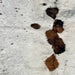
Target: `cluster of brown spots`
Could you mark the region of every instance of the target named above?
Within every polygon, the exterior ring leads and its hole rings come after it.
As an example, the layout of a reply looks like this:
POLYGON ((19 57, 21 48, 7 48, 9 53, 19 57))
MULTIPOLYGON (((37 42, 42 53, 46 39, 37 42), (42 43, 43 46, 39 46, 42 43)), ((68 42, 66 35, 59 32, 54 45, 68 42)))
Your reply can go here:
POLYGON ((59 65, 59 64, 54 54, 52 55, 46 59, 45 63, 49 70, 52 71, 56 69, 59 65))
POLYGON ((31 27, 35 29, 39 29, 40 27, 40 25, 36 23, 32 24, 31 23, 31 27))
POLYGON ((54 19, 55 19, 57 14, 58 14, 59 10, 57 7, 53 7, 55 8, 47 8, 46 10, 46 14, 54 19))
MULTIPOLYGON (((60 54, 64 52, 65 50, 65 45, 63 41, 58 35, 57 33, 62 33, 64 30, 63 25, 63 21, 62 21, 58 19, 56 19, 53 24, 53 26, 52 30, 48 30, 45 32, 47 39, 48 43, 51 44, 55 54, 60 54)), ((59 64, 54 54, 53 54, 45 60, 45 63, 47 67, 50 71, 54 71, 59 65, 59 64)), ((56 7, 52 8, 47 8, 46 10, 46 14, 52 18, 55 19, 59 11, 60 10, 56 7)), ((40 25, 36 23, 32 24, 31 23, 31 27, 35 29, 39 29, 40 27, 40 25)), ((46 6, 46 4, 44 3, 41 5, 46 6)), ((55 5, 57 1, 58 0, 55 0, 55 5)))
POLYGON ((45 32, 47 39, 48 43, 52 45, 52 47, 54 50, 55 54, 60 54, 64 52, 65 50, 65 45, 63 41, 58 35, 57 33, 62 33, 64 29, 63 28, 63 22, 60 20, 55 20, 54 22, 53 29, 51 30, 46 31, 46 34, 45 32))
MULTIPOLYGON (((55 54, 60 54, 64 52, 65 50, 65 45, 63 41, 58 35, 57 33, 62 33, 64 30, 63 25, 63 21, 57 19, 54 21, 53 28, 54 29, 46 31, 46 34, 45 32, 47 39, 48 43, 51 44, 55 54)), ((53 55, 46 59, 45 63, 48 68, 50 71, 54 71, 58 66, 59 64, 55 56, 54 57, 54 53, 53 55)))

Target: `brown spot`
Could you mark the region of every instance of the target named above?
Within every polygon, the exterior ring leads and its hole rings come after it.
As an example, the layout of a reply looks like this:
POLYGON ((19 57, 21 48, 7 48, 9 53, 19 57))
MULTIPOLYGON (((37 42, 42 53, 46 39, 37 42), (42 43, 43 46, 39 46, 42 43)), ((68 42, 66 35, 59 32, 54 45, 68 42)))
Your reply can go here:
POLYGON ((54 22, 53 27, 57 26, 58 24, 58 27, 63 27, 64 22, 62 20, 56 19, 54 22))
POLYGON ((45 31, 47 32, 45 33, 48 39, 54 40, 54 39, 59 37, 57 33, 56 32, 52 30, 47 30, 49 31, 45 31))
POLYGON ((65 45, 62 39, 60 38, 56 38, 58 39, 54 39, 54 43, 53 43, 52 47, 54 50, 55 54, 60 54, 64 52, 65 50, 65 45))
POLYGON ((31 27, 35 29, 39 29, 40 27, 40 25, 36 23, 32 24, 31 23, 31 27))
POLYGON ((54 19, 55 19, 57 14, 59 11, 60 10, 56 7, 52 8, 47 8, 46 10, 46 14, 54 19))
POLYGON ((59 64, 54 54, 51 55, 51 56, 46 59, 45 63, 47 67, 50 71, 54 71, 59 65, 59 64))
POLYGON ((62 21, 58 19, 57 18, 54 22, 53 26, 53 30, 59 33, 62 33, 64 31, 63 24, 64 24, 63 21, 62 21))

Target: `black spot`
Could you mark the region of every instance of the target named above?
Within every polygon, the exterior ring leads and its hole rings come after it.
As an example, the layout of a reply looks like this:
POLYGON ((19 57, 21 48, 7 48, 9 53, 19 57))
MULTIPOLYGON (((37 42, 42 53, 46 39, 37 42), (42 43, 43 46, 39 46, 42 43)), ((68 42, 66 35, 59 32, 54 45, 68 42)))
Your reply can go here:
POLYGON ((54 50, 55 54, 60 54, 64 52, 65 52, 65 48, 64 47, 60 47, 59 45, 58 50, 59 51, 54 50))
POLYGON ((56 19, 54 22, 53 27, 56 27, 54 26, 59 25, 59 27, 63 27, 64 22, 60 20, 56 19))
POLYGON ((43 7, 44 6, 48 5, 46 3, 42 3, 43 7))

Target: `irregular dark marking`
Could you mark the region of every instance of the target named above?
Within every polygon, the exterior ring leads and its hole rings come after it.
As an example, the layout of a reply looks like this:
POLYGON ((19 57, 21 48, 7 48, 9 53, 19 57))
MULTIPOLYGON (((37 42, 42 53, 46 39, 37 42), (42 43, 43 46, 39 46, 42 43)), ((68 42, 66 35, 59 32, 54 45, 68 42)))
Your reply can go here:
POLYGON ((46 3, 42 3, 43 7, 44 6, 48 5, 46 3))
POLYGON ((59 64, 54 54, 51 55, 51 56, 46 59, 45 63, 48 68, 50 71, 54 71, 59 65, 59 64))
POLYGON ((35 29, 39 29, 40 27, 40 25, 36 23, 32 24, 31 23, 31 27, 35 29))
POLYGON ((53 7, 55 8, 47 8, 46 10, 46 14, 54 19, 55 19, 57 14, 58 14, 59 10, 57 7, 53 7))

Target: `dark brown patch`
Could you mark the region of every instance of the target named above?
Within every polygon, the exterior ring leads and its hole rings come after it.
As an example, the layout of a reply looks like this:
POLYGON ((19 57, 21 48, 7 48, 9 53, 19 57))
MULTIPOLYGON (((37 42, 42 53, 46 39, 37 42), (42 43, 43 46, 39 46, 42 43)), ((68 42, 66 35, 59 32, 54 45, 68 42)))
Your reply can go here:
POLYGON ((50 71, 54 71, 59 65, 59 64, 54 54, 52 55, 46 59, 45 63, 48 68, 50 71))
POLYGON ((54 43, 53 43, 52 47, 54 50, 55 54, 60 54, 64 52, 65 50, 65 45, 62 39, 60 38, 56 39, 54 39, 54 43))
POLYGON ((56 7, 54 8, 47 8, 46 10, 46 14, 54 19, 55 19, 57 14, 59 11, 60 10, 56 7))
POLYGON ((49 31, 45 31, 47 32, 45 33, 47 38, 53 40, 54 40, 54 39, 59 37, 57 33, 56 32, 52 30, 47 30, 49 31))
POLYGON ((58 25, 59 27, 63 27, 64 22, 62 20, 56 19, 54 22, 53 27, 58 25))
POLYGON ((35 29, 39 29, 40 27, 40 25, 36 23, 32 24, 31 23, 31 27, 35 29))
POLYGON ((54 30, 59 33, 62 33, 64 31, 63 24, 64 24, 63 21, 62 21, 58 19, 57 18, 54 22, 53 26, 53 30, 54 30))

